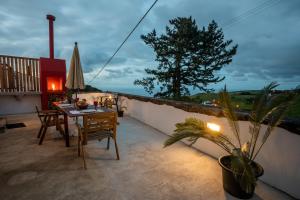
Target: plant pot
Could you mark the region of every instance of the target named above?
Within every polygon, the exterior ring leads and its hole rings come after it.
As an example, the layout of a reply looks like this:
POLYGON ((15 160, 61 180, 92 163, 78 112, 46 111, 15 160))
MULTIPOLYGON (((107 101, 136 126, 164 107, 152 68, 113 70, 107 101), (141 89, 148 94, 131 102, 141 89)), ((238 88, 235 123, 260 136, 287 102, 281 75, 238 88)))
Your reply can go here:
POLYGON ((124 111, 118 111, 118 117, 123 117, 124 111))
MULTIPOLYGON (((219 158, 219 163, 222 168, 223 183, 223 187, 225 191, 238 198, 243 199, 248 199, 252 197, 254 193, 255 189, 255 186, 253 186, 253 190, 249 193, 246 193, 241 187, 239 183, 234 176, 234 174, 232 170, 228 167, 227 163, 230 163, 231 159, 231 156, 224 156, 219 158)), ((256 178, 257 178, 263 175, 264 171, 263 169, 258 163, 254 162, 250 165, 255 169, 255 174, 256 178)))

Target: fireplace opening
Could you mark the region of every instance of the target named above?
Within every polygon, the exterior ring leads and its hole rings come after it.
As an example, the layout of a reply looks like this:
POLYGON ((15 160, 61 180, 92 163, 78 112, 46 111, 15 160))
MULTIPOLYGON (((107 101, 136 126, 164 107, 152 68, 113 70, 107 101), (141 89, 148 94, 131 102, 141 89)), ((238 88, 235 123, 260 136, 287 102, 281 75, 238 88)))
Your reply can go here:
POLYGON ((49 76, 51 77, 47 77, 47 92, 59 92, 63 91, 63 79, 60 77, 53 77, 49 76))

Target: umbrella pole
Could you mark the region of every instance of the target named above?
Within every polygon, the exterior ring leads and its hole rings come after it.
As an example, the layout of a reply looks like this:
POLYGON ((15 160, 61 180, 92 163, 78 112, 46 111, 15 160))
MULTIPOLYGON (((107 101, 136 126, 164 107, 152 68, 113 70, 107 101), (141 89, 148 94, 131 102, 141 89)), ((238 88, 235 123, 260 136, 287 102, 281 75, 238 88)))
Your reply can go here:
MULTIPOLYGON (((77 100, 77 95, 79 91, 79 89, 78 87, 75 93, 75 100, 77 100)), ((78 117, 76 115, 76 124, 78 124, 78 117)))

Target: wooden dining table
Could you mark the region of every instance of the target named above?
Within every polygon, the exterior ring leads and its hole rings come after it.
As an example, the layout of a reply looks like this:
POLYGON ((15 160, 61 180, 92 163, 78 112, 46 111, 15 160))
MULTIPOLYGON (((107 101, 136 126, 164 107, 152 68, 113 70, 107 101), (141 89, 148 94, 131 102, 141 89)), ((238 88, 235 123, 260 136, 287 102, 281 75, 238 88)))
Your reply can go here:
POLYGON ((75 107, 74 104, 68 104, 57 102, 53 102, 53 105, 56 107, 63 113, 64 117, 64 132, 65 142, 65 146, 68 147, 70 146, 69 132, 68 117, 74 118, 78 117, 82 117, 85 115, 89 115, 97 113, 110 112, 116 112, 111 109, 103 107, 96 107, 96 110, 95 107, 96 106, 90 105, 86 108, 88 109, 83 109, 81 110, 75 107))

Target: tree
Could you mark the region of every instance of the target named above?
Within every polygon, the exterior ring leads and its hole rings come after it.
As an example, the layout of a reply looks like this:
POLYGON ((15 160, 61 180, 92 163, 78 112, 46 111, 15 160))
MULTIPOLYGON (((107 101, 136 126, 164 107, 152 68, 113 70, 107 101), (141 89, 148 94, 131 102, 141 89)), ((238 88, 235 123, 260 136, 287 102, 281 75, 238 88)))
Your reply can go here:
POLYGON ((232 62, 232 58, 236 53, 237 49, 237 45, 231 46, 232 40, 224 41, 224 36, 222 30, 218 26, 216 22, 212 21, 207 28, 203 27, 203 29, 199 30, 193 17, 185 18, 178 17, 169 21, 170 26, 166 26, 166 33, 159 36, 157 36, 155 29, 146 35, 142 35, 141 38, 148 46, 152 47, 156 55, 156 61, 159 63, 156 69, 145 68, 145 72, 151 76, 139 80, 135 80, 134 84, 143 86, 146 91, 152 95, 155 88, 155 84, 159 86, 160 91, 153 95, 156 97, 168 97, 179 98, 183 95, 190 95, 189 87, 197 88, 203 91, 210 91, 207 88, 208 84, 222 81, 226 77, 222 77, 215 75, 215 72, 220 70, 224 66, 232 62))

